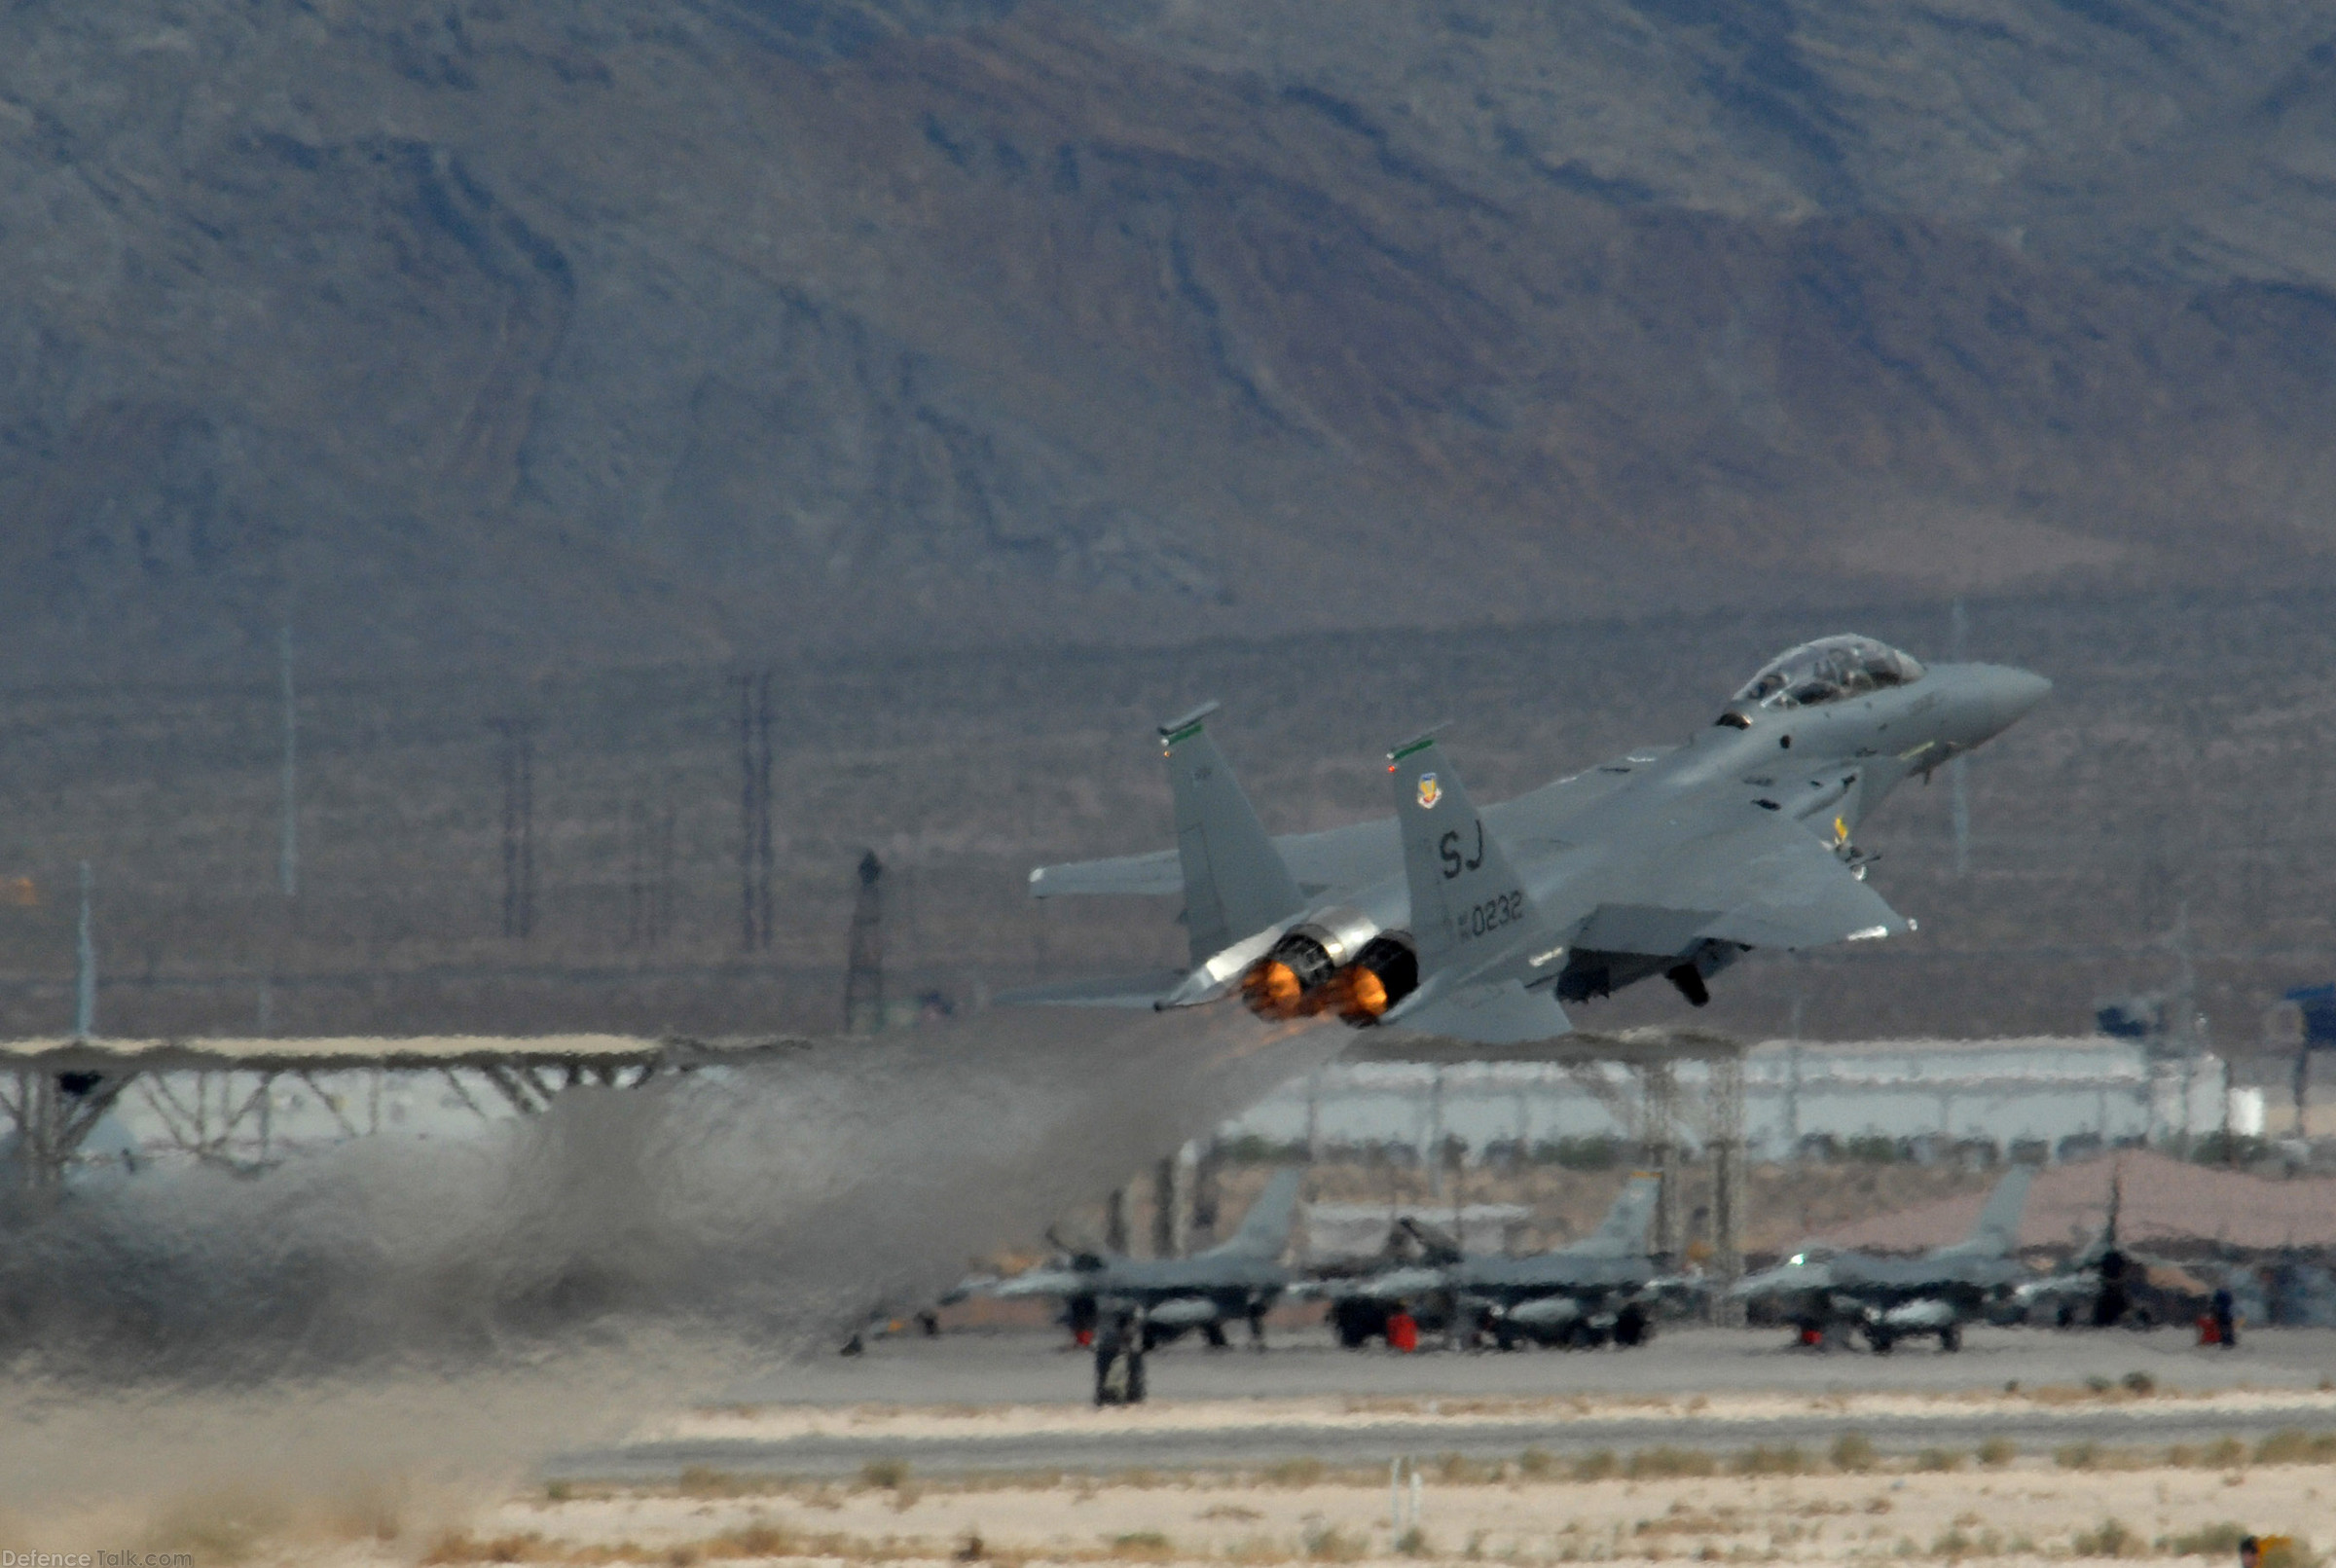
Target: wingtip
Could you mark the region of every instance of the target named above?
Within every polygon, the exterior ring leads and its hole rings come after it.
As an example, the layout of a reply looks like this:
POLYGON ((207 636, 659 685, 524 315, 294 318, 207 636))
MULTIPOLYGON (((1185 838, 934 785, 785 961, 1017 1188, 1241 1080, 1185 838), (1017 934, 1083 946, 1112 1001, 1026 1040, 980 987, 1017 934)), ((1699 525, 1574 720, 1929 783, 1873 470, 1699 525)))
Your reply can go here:
POLYGON ((1390 749, 1387 755, 1391 770, 1405 758, 1426 748, 1435 744, 1438 735, 1451 726, 1451 721, 1446 719, 1427 728, 1409 740, 1390 749))
POLYGON ((1207 718, 1221 711, 1221 703, 1214 699, 1201 704, 1184 715, 1158 724, 1158 731, 1163 742, 1172 744, 1199 728, 1207 718))

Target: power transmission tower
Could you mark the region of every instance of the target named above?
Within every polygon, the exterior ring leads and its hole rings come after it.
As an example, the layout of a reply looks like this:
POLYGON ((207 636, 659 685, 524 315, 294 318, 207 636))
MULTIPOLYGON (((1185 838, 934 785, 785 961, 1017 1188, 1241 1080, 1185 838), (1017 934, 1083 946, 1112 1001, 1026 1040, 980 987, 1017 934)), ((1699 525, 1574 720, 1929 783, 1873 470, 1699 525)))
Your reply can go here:
POLYGON ((882 865, 872 849, 864 853, 858 869, 859 885, 851 924, 844 1007, 846 1034, 855 1036, 881 1033, 886 1022, 883 969, 882 865))
POLYGON ((627 946, 653 948, 659 946, 670 932, 674 909, 675 810, 669 804, 654 812, 644 799, 632 802, 626 820, 628 876, 627 894, 627 946))
MULTIPOLYGON (((1954 847, 1954 872, 1957 877, 1967 875, 1969 868, 1970 824, 1967 787, 1967 755, 1958 755, 1949 762, 1954 847)), ((1963 662, 1966 656, 1967 621, 1963 602, 1958 598, 1952 604, 1951 656, 1955 663, 1963 662)))
POLYGON ((298 895, 298 871, 297 717, 292 628, 288 621, 281 629, 279 651, 282 742, 279 867, 279 885, 282 895, 288 899, 298 895))
POLYGON ((488 726, 501 739, 500 759, 504 797, 503 825, 503 936, 524 939, 531 935, 534 920, 534 860, 532 845, 532 720, 525 715, 493 719, 488 726))
POLYGON ((767 667, 759 672, 745 672, 736 676, 740 697, 738 723, 741 774, 741 938, 744 951, 768 950, 772 943, 774 856, 771 823, 771 779, 772 769, 770 689, 773 672, 767 667))
POLYGON ((95 1036, 97 976, 92 915, 93 879, 91 862, 85 859, 79 863, 80 901, 77 930, 77 973, 75 1039, 86 1041, 95 1036))

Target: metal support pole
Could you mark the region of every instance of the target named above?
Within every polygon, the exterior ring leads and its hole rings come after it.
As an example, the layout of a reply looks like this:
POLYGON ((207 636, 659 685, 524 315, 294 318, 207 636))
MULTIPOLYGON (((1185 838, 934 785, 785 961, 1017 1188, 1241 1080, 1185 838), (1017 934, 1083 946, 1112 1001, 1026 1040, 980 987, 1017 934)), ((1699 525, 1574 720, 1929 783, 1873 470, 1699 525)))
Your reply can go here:
POLYGON ((1156 1164, 1153 1177, 1153 1207, 1151 1221, 1151 1251, 1155 1258, 1172 1258, 1176 1256, 1177 1158, 1173 1154, 1162 1157, 1156 1164))
POLYGON ((1218 1138, 1213 1134, 1201 1144, 1193 1164, 1189 1207, 1189 1245, 1194 1250, 1203 1250, 1217 1243, 1221 1202, 1220 1181, 1223 1156, 1218 1138))
POLYGON ((1651 1249, 1657 1255, 1675 1259, 1681 1240, 1675 1105, 1676 1078, 1673 1064, 1668 1061, 1650 1061, 1638 1067, 1641 1088, 1639 1139, 1644 1164, 1660 1178, 1661 1185, 1651 1249))
POLYGON ((282 746, 279 865, 279 885, 282 895, 289 900, 298 894, 298 873, 297 716, 292 627, 288 622, 281 628, 279 668, 282 711, 282 746))
POLYGON ((1431 1070, 1428 1131, 1422 1154, 1431 1167, 1431 1199, 1440 1204, 1445 1197, 1443 1111, 1444 1072, 1440 1065, 1431 1070))
POLYGON ((1320 1132, 1320 1119, 1323 1069, 1317 1068, 1309 1076, 1307 1082, 1305 1131, 1306 1158, 1309 1165, 1317 1165, 1321 1162, 1322 1150, 1320 1132))
POLYGON ((85 1041, 94 1037, 96 1025, 96 959, 93 943, 92 917, 92 897, 93 882, 91 862, 85 859, 79 864, 80 901, 77 936, 77 975, 75 1039, 85 1041))
POLYGON ((1714 1295, 1716 1321, 1731 1325, 1741 1322, 1742 1302, 1728 1298, 1727 1291, 1742 1274, 1741 1232, 1745 1133, 1744 1064, 1741 1049, 1714 1059, 1708 1064, 1711 1110, 1713 1271, 1718 1290, 1714 1295))
MULTIPOLYGON (((1952 795, 1952 815, 1953 837, 1953 867, 1956 877, 1968 875, 1970 829, 1967 783, 1967 756, 1956 756, 1948 764, 1952 795)), ((1951 657, 1957 662, 1964 660, 1967 636, 1967 620, 1962 600, 1953 602, 1951 636, 1951 657)))
POLYGON ((1125 1190, 1116 1186, 1109 1193, 1106 1203, 1104 1246, 1108 1252, 1123 1255, 1128 1251, 1128 1228, 1125 1190))

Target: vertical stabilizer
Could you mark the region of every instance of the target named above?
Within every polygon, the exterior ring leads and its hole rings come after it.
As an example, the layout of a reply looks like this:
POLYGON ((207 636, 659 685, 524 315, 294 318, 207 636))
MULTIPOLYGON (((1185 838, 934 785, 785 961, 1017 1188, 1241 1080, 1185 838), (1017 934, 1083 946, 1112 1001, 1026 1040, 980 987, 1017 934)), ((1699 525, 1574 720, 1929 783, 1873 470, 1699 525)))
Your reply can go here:
POLYGON ((1236 1232, 1224 1243, 1200 1256, 1238 1256, 1270 1259, 1279 1258, 1290 1242, 1304 1170, 1295 1167, 1279 1170, 1245 1215, 1236 1232))
POLYGON ((1661 1177, 1644 1172, 1632 1174, 1617 1196, 1597 1229, 1582 1241, 1560 1250, 1569 1256, 1644 1257, 1648 1250, 1648 1238, 1661 1191, 1661 1177))
POLYGON ((1499 842, 1490 835, 1434 739, 1425 736, 1390 753, 1390 765, 1410 901, 1410 918, 1423 976, 1480 952, 1487 957, 1521 940, 1539 918, 1499 842))
POLYGON ((1302 895, 1219 748, 1205 731, 1204 722, 1219 707, 1213 702, 1160 727, 1173 797, 1191 959, 1196 966, 1241 939, 1294 916, 1304 907, 1302 895))
POLYGON ((2028 1165, 2015 1165, 2002 1179, 1988 1199, 1968 1239, 1940 1252, 1953 1255, 1994 1257, 2007 1255, 2016 1248, 2018 1233, 2036 1168, 2028 1165))

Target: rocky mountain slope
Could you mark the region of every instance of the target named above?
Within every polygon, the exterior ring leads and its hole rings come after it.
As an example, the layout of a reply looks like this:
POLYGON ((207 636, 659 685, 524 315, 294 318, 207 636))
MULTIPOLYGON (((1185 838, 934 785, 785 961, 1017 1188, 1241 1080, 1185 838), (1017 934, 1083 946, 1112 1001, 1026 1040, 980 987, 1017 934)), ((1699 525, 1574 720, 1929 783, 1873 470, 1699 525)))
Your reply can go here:
POLYGON ((291 618, 312 657, 342 671, 686 660, 783 650, 1179 638, 1343 625, 1445 625, 1698 606, 2147 585, 2326 570, 2336 403, 2336 27, 2306 6, 1968 1, 1917 8, 1619 0, 1527 13, 1472 0, 866 7, 821 2, 194 6, 138 0, 97 10, 36 3, 0 21, 0 679, 239 669, 291 618))

